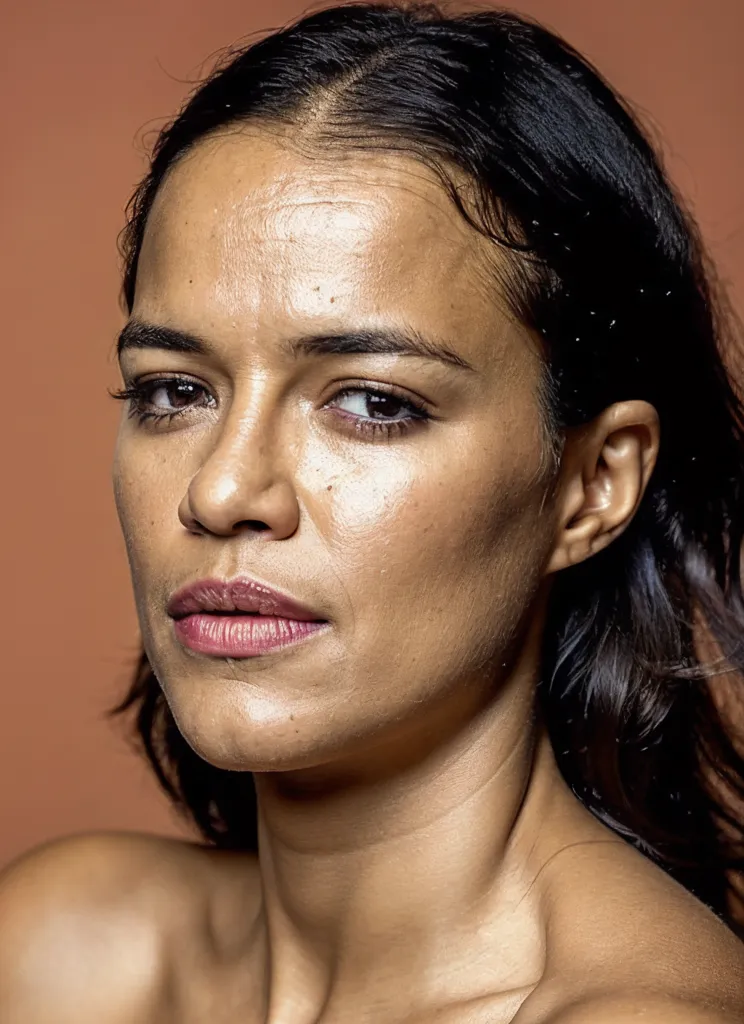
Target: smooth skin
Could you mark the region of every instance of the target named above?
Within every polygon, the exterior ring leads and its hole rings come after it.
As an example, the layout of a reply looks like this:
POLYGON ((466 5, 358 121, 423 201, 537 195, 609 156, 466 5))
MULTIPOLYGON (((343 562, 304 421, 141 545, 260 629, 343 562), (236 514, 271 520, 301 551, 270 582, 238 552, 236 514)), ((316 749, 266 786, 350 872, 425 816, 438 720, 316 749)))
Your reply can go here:
POLYGON ((176 416, 142 421, 124 411, 113 476, 145 645, 183 734, 203 758, 222 768, 254 771, 260 803, 261 858, 137 835, 93 835, 64 840, 31 853, 7 871, 0 887, 0 1019, 5 1024, 115 1024, 430 1024, 733 1024, 744 1019, 744 947, 710 911, 587 812, 562 780, 534 705, 545 606, 554 574, 593 555, 623 532, 637 508, 657 456, 660 429, 655 409, 640 400, 619 403, 567 436, 557 468, 547 444, 540 403, 541 350, 499 300, 503 256, 466 224, 429 171, 399 154, 313 151, 312 138, 248 127, 202 142, 169 173, 149 220, 138 273, 133 320, 200 340, 198 352, 143 346, 135 330, 120 357, 125 385, 178 377, 192 388, 150 387, 146 412, 176 416), (199 655, 180 646, 165 608, 170 594, 190 581, 255 574, 316 609, 331 627, 292 649, 237 661, 199 655), (297 342, 362 331, 414 335, 448 348, 451 359, 386 353, 321 354, 297 342), (430 418, 388 435, 360 426, 405 418, 410 400, 424 405, 430 418), (377 406, 368 389, 395 393, 377 406))

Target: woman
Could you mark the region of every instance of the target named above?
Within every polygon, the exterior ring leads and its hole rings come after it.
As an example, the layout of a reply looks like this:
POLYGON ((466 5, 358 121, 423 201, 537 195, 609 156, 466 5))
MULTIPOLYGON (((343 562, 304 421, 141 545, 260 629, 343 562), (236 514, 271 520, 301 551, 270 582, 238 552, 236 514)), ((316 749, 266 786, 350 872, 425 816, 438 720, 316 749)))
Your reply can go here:
POLYGON ((720 354, 727 321, 715 312, 697 237, 624 104, 573 49, 546 31, 507 12, 445 17, 435 9, 358 5, 319 12, 233 56, 199 88, 157 142, 149 174, 134 195, 124 242, 127 321, 119 342, 125 404, 113 475, 146 653, 123 709, 135 709, 140 737, 163 786, 200 826, 206 845, 120 835, 76 837, 32 853, 7 871, 0 893, 0 1018, 5 1022, 475 1022, 533 1024, 730 1024, 744 1019, 744 959, 728 891, 742 863, 742 831, 734 812, 744 766, 717 710, 722 673, 739 685, 743 616, 740 580, 744 416, 720 354))

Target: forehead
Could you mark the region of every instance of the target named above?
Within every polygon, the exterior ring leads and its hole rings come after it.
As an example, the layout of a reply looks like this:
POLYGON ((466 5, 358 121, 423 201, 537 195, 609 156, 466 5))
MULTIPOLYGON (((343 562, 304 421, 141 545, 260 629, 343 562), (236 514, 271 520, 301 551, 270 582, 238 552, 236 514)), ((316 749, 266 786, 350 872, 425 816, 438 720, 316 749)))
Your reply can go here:
POLYGON ((483 347, 478 340, 508 326, 493 265, 494 246, 468 225, 432 172, 409 157, 369 150, 307 154, 260 130, 241 130, 203 141, 172 168, 157 195, 149 217, 138 268, 135 311, 144 315, 186 320, 185 326, 202 327, 205 314, 217 330, 224 320, 252 331, 269 327, 279 331, 328 326, 339 323, 399 319, 419 329, 457 334, 464 350, 483 347))

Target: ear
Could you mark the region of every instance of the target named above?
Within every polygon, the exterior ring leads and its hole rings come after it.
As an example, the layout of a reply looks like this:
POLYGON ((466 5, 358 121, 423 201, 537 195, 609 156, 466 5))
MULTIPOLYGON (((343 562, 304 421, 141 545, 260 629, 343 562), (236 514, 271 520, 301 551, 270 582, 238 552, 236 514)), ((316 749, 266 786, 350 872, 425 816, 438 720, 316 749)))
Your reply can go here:
POLYGON ((578 563, 603 549, 625 529, 638 508, 657 458, 659 446, 659 420, 655 408, 645 401, 629 401, 614 404, 606 409, 591 423, 568 431, 563 452, 555 502, 557 530, 554 547, 545 572, 549 574, 578 563))

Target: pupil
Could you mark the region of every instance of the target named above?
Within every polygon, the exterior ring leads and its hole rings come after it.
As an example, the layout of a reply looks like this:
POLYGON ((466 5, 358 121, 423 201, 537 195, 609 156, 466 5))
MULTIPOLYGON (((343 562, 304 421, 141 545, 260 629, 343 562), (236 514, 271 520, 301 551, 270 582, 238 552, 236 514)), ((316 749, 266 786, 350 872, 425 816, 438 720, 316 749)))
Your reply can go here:
POLYGON ((194 386, 187 384, 177 384, 173 390, 173 399, 172 404, 177 405, 187 404, 193 396, 194 386))
POLYGON ((392 412, 384 408, 384 403, 392 403, 395 408, 396 403, 400 407, 400 401, 393 396, 380 395, 376 394, 370 394, 369 398, 373 407, 372 411, 374 416, 375 412, 380 413, 382 415, 392 416, 397 410, 394 408, 392 412), (381 410, 379 407, 382 402, 383 407, 381 410))

